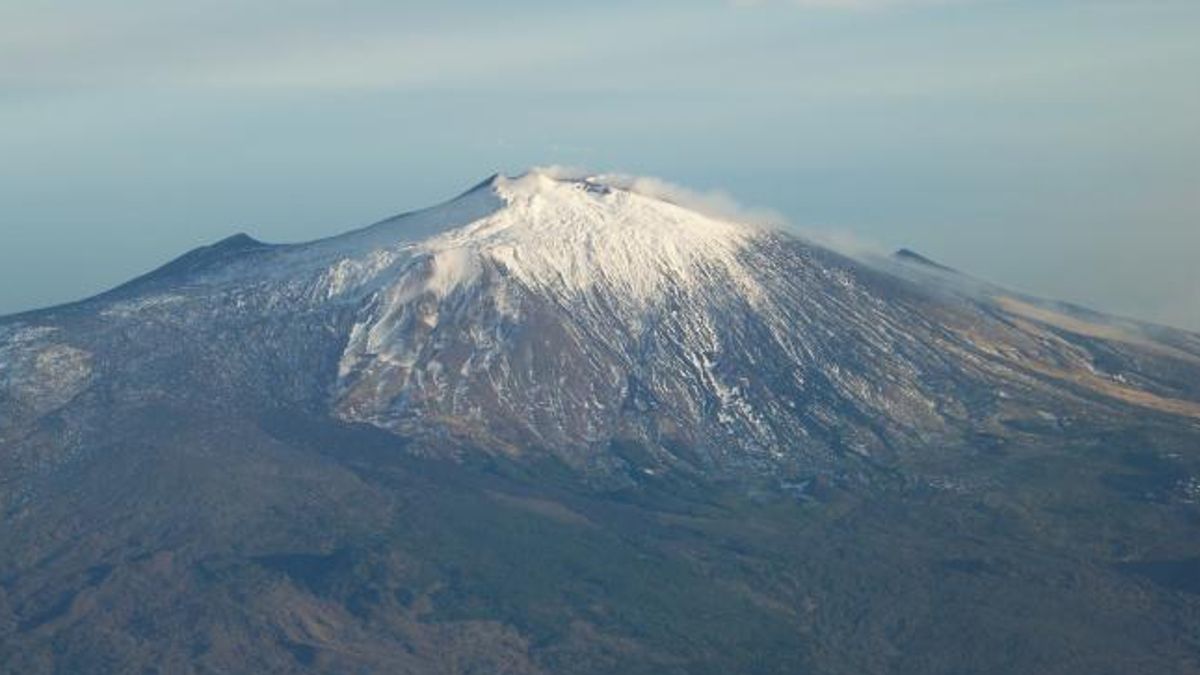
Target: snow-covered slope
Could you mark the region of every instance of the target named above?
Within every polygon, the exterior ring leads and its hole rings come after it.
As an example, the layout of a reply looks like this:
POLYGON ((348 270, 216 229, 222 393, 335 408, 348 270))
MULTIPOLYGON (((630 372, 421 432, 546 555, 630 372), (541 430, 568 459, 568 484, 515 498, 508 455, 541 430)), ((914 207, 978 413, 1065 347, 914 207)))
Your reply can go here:
POLYGON ((675 471, 717 474, 786 473, 859 461, 883 462, 967 436, 1094 415, 1153 414, 1200 417, 1196 336, 1167 331, 1129 334, 1083 329, 1079 318, 1056 322, 1011 298, 995 299, 995 290, 905 262, 869 266, 774 229, 713 217, 603 177, 569 179, 535 171, 517 178, 494 177, 448 203, 309 244, 271 246, 241 235, 197 251, 97 299, 0 321, 0 439, 18 439, 21 450, 4 459, 15 470, 89 450, 113 408, 134 411, 161 406, 256 415, 283 408, 376 426, 407 438, 414 452, 454 456, 474 452, 557 458, 588 474, 636 476, 675 471), (47 442, 33 431, 53 417, 75 431, 47 442))

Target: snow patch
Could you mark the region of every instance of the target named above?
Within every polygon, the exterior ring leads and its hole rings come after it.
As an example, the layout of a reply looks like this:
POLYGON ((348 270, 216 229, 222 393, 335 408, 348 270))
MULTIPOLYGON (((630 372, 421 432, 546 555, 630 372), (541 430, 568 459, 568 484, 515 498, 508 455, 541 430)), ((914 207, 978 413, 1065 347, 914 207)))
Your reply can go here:
POLYGON ((27 407, 36 415, 44 415, 65 405, 85 388, 90 381, 92 373, 91 353, 65 344, 49 342, 58 330, 50 327, 21 327, 4 335, 0 335, 0 390, 22 405, 27 407))

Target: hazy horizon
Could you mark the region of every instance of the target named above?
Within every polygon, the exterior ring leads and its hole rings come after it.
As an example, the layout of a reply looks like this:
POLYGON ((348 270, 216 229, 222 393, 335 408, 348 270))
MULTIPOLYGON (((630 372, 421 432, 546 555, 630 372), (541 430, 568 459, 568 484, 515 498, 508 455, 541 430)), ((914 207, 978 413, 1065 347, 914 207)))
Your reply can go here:
POLYGON ((1196 3, 935 1, 630 3, 574 8, 533 1, 495 7, 474 1, 426 10, 374 2, 243 5, 216 0, 181 7, 142 2, 12 6, 0 10, 0 179, 0 315, 65 302, 101 292, 189 250, 243 230, 266 242, 302 241, 336 233, 447 199, 492 172, 517 173, 533 165, 560 164, 654 176, 698 190, 727 192, 743 204, 777 211, 798 229, 848 233, 887 248, 907 247, 990 282, 1124 316, 1200 330, 1200 197, 1200 91, 1191 83, 1200 60, 1196 3))

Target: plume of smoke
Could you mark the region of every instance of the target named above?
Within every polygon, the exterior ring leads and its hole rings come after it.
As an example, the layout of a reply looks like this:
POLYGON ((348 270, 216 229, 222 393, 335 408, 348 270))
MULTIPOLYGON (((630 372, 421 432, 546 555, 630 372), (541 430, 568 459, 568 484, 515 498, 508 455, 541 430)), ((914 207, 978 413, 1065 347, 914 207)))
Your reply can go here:
POLYGON ((869 261, 883 259, 890 256, 894 249, 878 241, 858 234, 850 230, 842 228, 820 227, 804 226, 806 227, 793 227, 792 231, 799 236, 817 245, 858 260, 869 261))
POLYGON ((891 250, 883 244, 841 228, 796 225, 780 212, 770 209, 746 206, 725 191, 697 191, 659 178, 622 173, 594 173, 580 167, 553 165, 534 168, 533 171, 557 180, 582 180, 626 190, 671 203, 716 219, 746 223, 760 227, 787 231, 816 245, 856 259, 866 260, 886 258, 891 250))
POLYGON ((676 205, 716 219, 746 223, 769 228, 784 228, 788 226, 787 219, 781 214, 770 209, 752 208, 741 204, 729 194, 723 191, 699 191, 684 187, 659 178, 622 173, 593 173, 581 168, 555 165, 533 169, 538 173, 560 180, 581 180, 629 191, 676 205))

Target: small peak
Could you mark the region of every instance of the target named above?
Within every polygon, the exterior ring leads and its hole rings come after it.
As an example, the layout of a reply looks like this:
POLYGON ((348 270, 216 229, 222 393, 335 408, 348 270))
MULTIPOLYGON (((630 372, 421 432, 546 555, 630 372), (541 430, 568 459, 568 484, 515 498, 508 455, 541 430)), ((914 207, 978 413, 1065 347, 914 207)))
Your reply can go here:
POLYGON ((227 251, 262 247, 267 245, 244 232, 240 232, 223 239, 209 246, 208 249, 213 250, 220 250, 227 251))
POLYGON ((899 261, 931 268, 947 272, 957 272, 953 268, 943 265, 916 252, 907 248, 902 248, 893 253, 893 258, 899 261))
POLYGON ((213 244, 201 247, 187 253, 159 269, 156 273, 188 273, 203 270, 239 257, 259 249, 268 248, 270 246, 256 239, 243 232, 225 238, 213 244))
POLYGON ((270 244, 262 242, 243 232, 240 232, 209 245, 197 248, 184 254, 154 270, 113 289, 110 293, 120 294, 140 290, 154 284, 174 281, 211 270, 247 256, 257 255, 260 251, 273 248, 270 244))
POLYGON ((485 179, 481 181, 459 195, 461 197, 473 194, 482 190, 493 189, 502 178, 501 174, 497 173, 493 173, 485 179))

